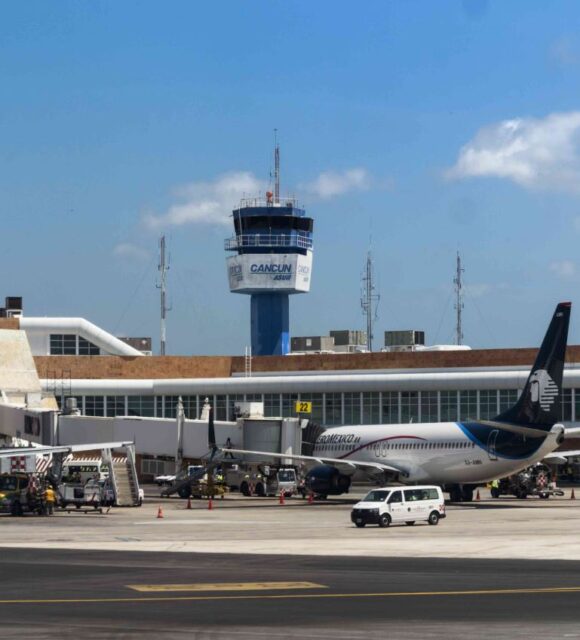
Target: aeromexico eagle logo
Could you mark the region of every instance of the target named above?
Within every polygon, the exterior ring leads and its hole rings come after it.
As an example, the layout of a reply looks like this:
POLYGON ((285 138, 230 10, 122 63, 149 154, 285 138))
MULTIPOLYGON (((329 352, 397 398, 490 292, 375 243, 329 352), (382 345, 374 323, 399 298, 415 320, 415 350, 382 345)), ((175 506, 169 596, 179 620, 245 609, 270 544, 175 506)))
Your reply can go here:
POLYGON ((556 384, 546 370, 537 370, 530 376, 530 392, 532 402, 539 402, 541 409, 547 412, 554 403, 559 392, 556 384))

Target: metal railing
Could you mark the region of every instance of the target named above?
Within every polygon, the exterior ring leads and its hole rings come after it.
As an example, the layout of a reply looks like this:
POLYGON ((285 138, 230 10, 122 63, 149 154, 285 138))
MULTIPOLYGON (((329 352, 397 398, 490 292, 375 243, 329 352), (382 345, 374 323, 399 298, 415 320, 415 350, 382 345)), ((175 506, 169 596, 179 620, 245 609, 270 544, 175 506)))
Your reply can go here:
POLYGON ((291 234, 265 234, 261 233, 255 234, 244 234, 226 239, 224 245, 226 251, 237 250, 243 248, 261 247, 268 248, 277 248, 290 247, 304 249, 312 249, 313 244, 312 239, 309 235, 303 232, 299 232, 291 234))
POLYGON ((280 197, 276 203, 273 198, 269 199, 265 197, 257 197, 255 198, 245 198, 241 199, 239 207, 240 209, 258 207, 271 207, 276 208, 280 207, 299 208, 297 199, 293 197, 280 197))

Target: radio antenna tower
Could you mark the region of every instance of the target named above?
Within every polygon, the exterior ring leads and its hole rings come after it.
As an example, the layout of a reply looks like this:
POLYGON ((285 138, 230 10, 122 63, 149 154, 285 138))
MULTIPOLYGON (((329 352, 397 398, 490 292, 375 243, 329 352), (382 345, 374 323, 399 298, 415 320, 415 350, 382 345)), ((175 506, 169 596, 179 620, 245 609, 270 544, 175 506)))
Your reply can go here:
POLYGON ((167 272, 169 269, 169 260, 166 261, 166 244, 165 235, 162 235, 160 239, 160 256, 158 268, 160 275, 160 283, 156 285, 159 290, 160 288, 160 301, 161 321, 160 328, 161 332, 160 339, 160 355, 165 355, 166 351, 166 313, 172 309, 167 306, 166 297, 167 272))
POLYGON ((456 274, 453 280, 455 288, 455 296, 456 300, 455 304, 456 316, 456 327, 455 331, 456 335, 456 345, 463 345, 462 312, 464 307, 463 298, 464 294, 463 289, 462 275, 464 271, 459 252, 457 252, 456 263, 456 274))
POLYGON ((280 200, 280 154, 279 145, 277 137, 277 129, 274 129, 274 140, 275 144, 274 155, 274 203, 279 204, 280 200))
POLYGON ((366 262, 361 281, 361 306, 363 314, 366 318, 367 330, 367 348, 370 353, 372 351, 373 333, 373 326, 378 317, 378 304, 380 300, 380 296, 376 291, 374 280, 374 265, 371 251, 369 250, 367 254, 366 262))

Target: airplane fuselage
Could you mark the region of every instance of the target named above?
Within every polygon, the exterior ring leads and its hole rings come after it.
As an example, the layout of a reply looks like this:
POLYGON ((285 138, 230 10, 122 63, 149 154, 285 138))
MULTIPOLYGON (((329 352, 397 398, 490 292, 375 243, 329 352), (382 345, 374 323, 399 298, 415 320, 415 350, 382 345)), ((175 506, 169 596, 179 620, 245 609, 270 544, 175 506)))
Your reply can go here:
POLYGON ((538 461, 556 449, 561 431, 556 426, 540 437, 530 437, 474 421, 459 422, 376 425, 366 425, 330 428, 319 437, 314 448, 314 456, 381 463, 402 469, 400 481, 407 483, 428 482, 442 485, 459 484, 478 484, 509 475, 538 461))

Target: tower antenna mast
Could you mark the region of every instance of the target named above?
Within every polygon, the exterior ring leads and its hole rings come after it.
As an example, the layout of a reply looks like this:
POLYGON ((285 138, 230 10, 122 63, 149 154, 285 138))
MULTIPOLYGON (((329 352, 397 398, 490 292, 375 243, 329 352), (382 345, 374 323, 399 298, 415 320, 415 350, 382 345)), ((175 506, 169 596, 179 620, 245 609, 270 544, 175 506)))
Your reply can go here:
POLYGON ((372 351, 373 333, 373 326, 378 317, 378 304, 380 300, 380 296, 376 291, 374 275, 374 265, 371 251, 369 249, 367 256, 363 273, 362 279, 361 306, 363 314, 366 318, 367 330, 367 348, 370 353, 372 351))
POLYGON ((160 331, 160 355, 166 355, 166 314, 171 308, 167 306, 166 297, 167 273, 169 269, 169 262, 166 258, 166 242, 165 235, 162 235, 160 239, 160 256, 158 268, 160 275, 160 282, 157 286, 160 290, 160 310, 161 314, 160 331))
POLYGON ((463 288, 462 274, 464 273, 464 269, 462 266, 461 257, 458 251, 457 253, 456 262, 456 274, 453 280, 455 288, 455 294, 456 300, 455 304, 456 316, 456 327, 455 331, 456 335, 456 345, 463 345, 462 312, 464 307, 463 298, 464 295, 463 288))
POLYGON ((277 137, 277 129, 274 129, 274 139, 275 143, 274 154, 274 177, 275 181, 274 188, 274 203, 279 204, 280 200, 280 154, 279 145, 277 137))

